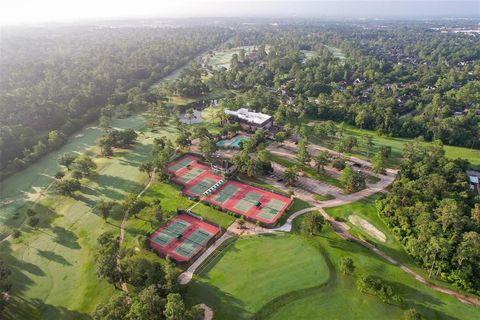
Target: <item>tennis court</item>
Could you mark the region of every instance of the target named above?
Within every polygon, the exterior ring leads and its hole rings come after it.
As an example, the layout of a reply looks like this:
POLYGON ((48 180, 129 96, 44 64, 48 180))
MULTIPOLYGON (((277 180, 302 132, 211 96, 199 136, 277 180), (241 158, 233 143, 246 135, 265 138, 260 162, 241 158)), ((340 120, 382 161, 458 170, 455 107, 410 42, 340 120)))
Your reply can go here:
POLYGON ((194 157, 188 156, 186 156, 181 158, 177 161, 174 161, 173 163, 168 166, 168 170, 176 173, 177 172, 193 163, 197 159, 194 157))
POLYGON ((231 180, 226 182, 214 192, 206 198, 206 201, 238 214, 243 215, 248 218, 263 222, 267 225, 274 225, 280 217, 290 205, 293 200, 288 197, 252 186, 238 181, 231 180))
POLYGON ((201 168, 195 167, 190 170, 184 171, 183 175, 179 175, 178 179, 185 183, 189 183, 190 182, 194 179, 201 175, 201 174, 205 172, 205 170, 201 168))
POLYGON ((213 236, 212 234, 202 229, 198 229, 191 234, 182 244, 175 249, 175 253, 176 253, 188 259, 201 247, 205 245, 213 236))
POLYGON ((196 218, 190 215, 182 213, 175 216, 153 233, 150 236, 150 246, 163 256, 169 256, 178 263, 183 264, 188 263, 190 259, 206 247, 211 239, 220 232, 220 228, 211 224, 196 218))
POLYGON ((239 190, 241 189, 233 185, 229 185, 217 192, 213 198, 214 201, 221 204, 225 203, 228 199, 232 198, 239 190))
POLYGON ((195 155, 188 154, 171 163, 168 168, 168 171, 173 174, 172 180, 180 185, 184 186, 183 193, 189 196, 199 198, 204 196, 205 201, 237 214, 243 215, 248 218, 262 222, 268 225, 274 225, 280 217, 290 205, 292 201, 289 197, 265 190, 237 181, 232 180, 224 182, 221 176, 214 174, 210 167, 200 162, 201 158, 195 155))
POLYGON ((190 225, 188 222, 181 220, 176 220, 172 222, 172 223, 168 225, 162 230, 153 237, 152 236, 151 240, 163 247, 167 247, 170 242, 179 235, 183 233, 190 225))
POLYGON ((201 195, 207 190, 219 181, 221 180, 221 177, 218 177, 218 179, 211 177, 206 177, 199 180, 197 180, 192 186, 185 190, 185 192, 191 195, 195 196, 199 196, 201 195))

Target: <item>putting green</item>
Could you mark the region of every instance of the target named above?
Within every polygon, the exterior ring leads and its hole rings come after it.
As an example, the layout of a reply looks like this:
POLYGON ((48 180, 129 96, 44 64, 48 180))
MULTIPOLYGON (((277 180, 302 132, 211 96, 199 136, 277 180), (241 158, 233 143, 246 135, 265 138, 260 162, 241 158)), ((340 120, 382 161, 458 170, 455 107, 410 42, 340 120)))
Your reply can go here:
POLYGON ((218 319, 248 319, 265 304, 273 299, 292 291, 299 290, 320 285, 329 279, 329 270, 321 252, 299 236, 286 234, 279 235, 243 237, 235 241, 225 252, 219 261, 213 261, 200 275, 196 276, 193 283, 188 286, 186 295, 188 303, 205 303, 215 309, 215 314, 218 319))

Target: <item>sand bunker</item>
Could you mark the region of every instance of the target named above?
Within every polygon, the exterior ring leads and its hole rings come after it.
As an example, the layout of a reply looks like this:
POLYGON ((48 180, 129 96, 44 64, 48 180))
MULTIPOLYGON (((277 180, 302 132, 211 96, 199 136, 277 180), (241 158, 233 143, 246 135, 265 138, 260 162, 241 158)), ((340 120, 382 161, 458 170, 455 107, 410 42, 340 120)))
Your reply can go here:
POLYGON ((368 234, 382 242, 386 242, 386 237, 384 233, 379 230, 374 226, 370 223, 364 219, 358 216, 354 215, 350 215, 348 218, 350 222, 354 225, 358 227, 368 234))

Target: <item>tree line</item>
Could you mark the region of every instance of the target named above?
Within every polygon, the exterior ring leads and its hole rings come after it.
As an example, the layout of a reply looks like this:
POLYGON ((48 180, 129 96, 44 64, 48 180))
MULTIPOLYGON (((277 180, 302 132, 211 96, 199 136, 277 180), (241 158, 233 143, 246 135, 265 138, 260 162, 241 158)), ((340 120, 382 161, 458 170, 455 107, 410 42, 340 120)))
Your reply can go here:
POLYGON ((149 28, 145 27, 112 29, 85 26, 41 29, 9 29, 2 33, 2 54, 0 58, 0 67, 2 74, 0 85, 0 170, 1 176, 23 168, 48 152, 61 146, 69 135, 87 123, 98 119, 102 108, 104 113, 109 114, 123 106, 130 112, 158 99, 146 90, 154 83, 177 68, 191 60, 196 55, 225 41, 232 32, 222 27, 149 28))

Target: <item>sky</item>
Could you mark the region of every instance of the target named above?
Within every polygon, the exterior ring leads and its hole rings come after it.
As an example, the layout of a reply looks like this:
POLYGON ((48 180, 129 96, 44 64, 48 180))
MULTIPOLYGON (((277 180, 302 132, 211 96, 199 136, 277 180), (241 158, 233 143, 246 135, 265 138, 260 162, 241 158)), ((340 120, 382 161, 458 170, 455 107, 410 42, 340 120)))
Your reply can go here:
POLYGON ((404 17, 417 18, 426 16, 433 17, 473 17, 480 18, 480 0, 309 0, 162 0, 0 0, 0 24, 19 24, 45 22, 65 22, 89 20, 128 18, 177 17, 307 17, 330 18, 387 18, 404 17))

